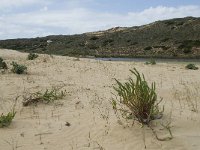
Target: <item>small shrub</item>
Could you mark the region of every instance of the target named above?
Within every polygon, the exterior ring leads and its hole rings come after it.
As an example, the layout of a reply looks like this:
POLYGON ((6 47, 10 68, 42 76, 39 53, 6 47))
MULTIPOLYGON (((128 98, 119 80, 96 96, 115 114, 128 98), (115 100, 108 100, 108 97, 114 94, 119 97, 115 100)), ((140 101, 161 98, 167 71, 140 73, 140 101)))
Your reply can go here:
POLYGON ((51 102, 54 102, 56 100, 61 99, 66 96, 66 91, 60 91, 60 93, 58 88, 53 88, 50 90, 47 89, 44 93, 38 92, 31 94, 27 97, 24 97, 23 104, 23 106, 28 106, 32 104, 37 104, 35 103, 41 102, 47 104, 51 102))
POLYGON ((12 62, 11 64, 13 67, 11 70, 13 73, 20 74, 26 73, 27 69, 27 67, 23 65, 17 64, 16 62, 12 62))
POLYGON ((170 38, 165 38, 160 41, 162 42, 166 42, 170 40, 170 38))
POLYGON ((153 48, 150 46, 146 47, 145 46, 144 50, 151 50, 153 48))
POLYGON ((8 69, 6 62, 3 60, 4 59, 0 57, 0 69, 8 69))
POLYGON ((7 115, 1 114, 0 119, 0 128, 7 127, 10 125, 15 116, 16 113, 13 109, 13 111, 8 113, 7 115))
POLYGON ((194 70, 198 70, 198 67, 195 66, 195 64, 188 64, 188 66, 187 64, 185 68, 187 69, 194 70))
POLYGON ((113 44, 114 43, 111 43, 115 41, 112 39, 106 39, 104 40, 102 45, 105 46, 113 44))
POLYGON ((139 43, 137 42, 131 42, 130 45, 137 45, 139 43))
POLYGON ((26 59, 31 60, 33 60, 37 58, 38 56, 38 54, 33 53, 29 53, 28 58, 26 59))
POLYGON ((185 49, 182 51, 186 54, 191 53, 193 51, 190 49, 185 49))
POLYGON ((115 79, 117 83, 117 87, 114 87, 114 89, 118 94, 120 98, 120 100, 116 100, 114 99, 112 100, 112 104, 114 109, 119 111, 122 112, 122 116, 129 117, 130 117, 130 115, 143 124, 148 124, 152 120, 157 119, 162 117, 162 112, 160 112, 158 106, 159 102, 157 102, 157 98, 155 82, 150 85, 152 86, 149 86, 143 74, 141 76, 139 73, 135 68, 134 70, 130 70, 136 78, 136 82, 131 78, 127 81, 129 82, 122 83, 115 79))
POLYGON ((90 49, 98 49, 99 47, 97 45, 93 44, 89 44, 86 46, 90 49))
POLYGON ((156 63, 157 62, 153 59, 150 59, 152 60, 145 62, 146 65, 150 65, 148 64, 155 65, 156 63))
POLYGON ((96 36, 95 36, 93 36, 89 39, 92 40, 96 40, 100 38, 96 36))

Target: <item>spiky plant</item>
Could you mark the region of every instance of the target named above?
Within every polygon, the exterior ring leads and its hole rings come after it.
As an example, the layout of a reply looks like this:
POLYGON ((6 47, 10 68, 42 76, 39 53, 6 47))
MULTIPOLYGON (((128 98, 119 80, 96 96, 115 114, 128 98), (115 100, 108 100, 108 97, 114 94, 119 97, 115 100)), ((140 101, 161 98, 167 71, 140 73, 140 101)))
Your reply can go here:
POLYGON ((116 79, 115 79, 117 83, 117 87, 114 87, 114 89, 117 93, 120 98, 121 99, 117 99, 117 98, 112 100, 112 104, 114 109, 119 111, 122 112, 123 116, 126 115, 124 116, 130 115, 143 124, 149 124, 150 121, 154 119, 162 117, 162 112, 159 111, 157 98, 155 82, 154 82, 149 86, 143 74, 142 75, 134 68, 134 69, 129 71, 133 74, 136 78, 135 82, 131 77, 128 81, 129 82, 122 83, 116 79))
POLYGON ((0 119, 0 128, 7 127, 10 125, 15 116, 16 113, 13 109, 13 111, 8 113, 7 115, 1 114, 0 119))
POLYGON ((0 69, 8 69, 6 62, 3 60, 4 59, 0 57, 0 69))
POLYGON ((33 60, 37 58, 38 56, 38 54, 33 53, 29 53, 28 58, 26 59, 31 60, 33 60))
POLYGON ((13 73, 20 74, 26 73, 27 69, 28 68, 24 65, 17 64, 16 62, 12 62, 11 64, 13 67, 11 70, 13 73))

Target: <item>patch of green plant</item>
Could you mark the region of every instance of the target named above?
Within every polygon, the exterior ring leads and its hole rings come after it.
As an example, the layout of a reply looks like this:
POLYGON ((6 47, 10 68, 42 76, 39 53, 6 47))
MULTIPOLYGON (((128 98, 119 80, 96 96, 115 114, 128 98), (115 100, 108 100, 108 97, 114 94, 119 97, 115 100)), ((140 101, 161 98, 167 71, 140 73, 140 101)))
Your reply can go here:
POLYGON ((170 40, 170 38, 165 38, 160 41, 162 42, 166 42, 170 40))
POLYGON ((154 48, 162 48, 163 50, 167 50, 171 47, 163 46, 154 46, 154 48))
POLYGON ((152 65, 156 65, 156 61, 153 59, 151 59, 151 60, 144 63, 147 65, 151 64, 152 65))
POLYGON ((3 60, 4 59, 0 57, 0 69, 8 69, 6 62, 3 60))
POLYGON ((89 44, 86 46, 90 49, 97 49, 99 47, 97 45, 93 44, 89 44))
POLYGON ((179 45, 178 49, 183 50, 183 51, 185 54, 190 53, 192 52, 192 48, 195 47, 200 47, 200 40, 187 40, 185 41, 184 41, 180 44, 182 45, 179 45))
POLYGON ((30 106, 28 105, 39 103, 39 102, 47 104, 56 101, 54 100, 63 99, 66 95, 66 91, 60 91, 59 88, 52 88, 51 90, 47 89, 44 93, 40 92, 41 91, 34 93, 30 94, 28 97, 24 97, 23 104, 23 106, 30 106))
POLYGON ((27 72, 27 67, 24 65, 17 64, 16 62, 12 62, 11 65, 13 66, 11 70, 12 72, 18 74, 22 74, 27 72))
POLYGON ((37 58, 38 56, 38 54, 33 53, 29 53, 28 58, 26 59, 31 60, 33 60, 37 58))
POLYGON ((197 70, 200 69, 196 66, 195 65, 195 64, 188 64, 188 66, 187 64, 185 68, 188 69, 193 70, 197 70))
POLYGON ((127 81, 128 82, 122 83, 116 79, 117 85, 114 89, 117 93, 120 99, 116 99, 118 98, 112 100, 113 109, 117 111, 120 111, 123 117, 131 116, 138 121, 143 124, 149 124, 150 120, 158 119, 162 117, 162 112, 160 112, 158 106, 160 102, 157 101, 157 97, 156 88, 155 82, 154 82, 149 86, 143 74, 141 75, 134 67, 134 70, 130 70, 133 75, 135 76, 136 80, 135 80, 131 78, 127 81))
POLYGON ((8 127, 11 123, 15 116, 16 113, 13 109, 13 111, 8 113, 7 115, 1 114, 0 119, 0 128, 8 127))
POLYGON ((169 26, 170 25, 174 25, 175 23, 176 22, 172 20, 168 20, 164 22, 165 24, 169 26))
POLYGON ((103 46, 105 46, 110 44, 115 41, 112 39, 105 39, 103 42, 103 46))
POLYGON ((100 38, 97 36, 93 36, 89 39, 92 40, 96 40, 100 38))
POLYGON ((150 46, 146 47, 145 46, 144 50, 151 50, 153 48, 150 46))
POLYGON ((186 54, 193 52, 192 51, 190 48, 188 50, 187 48, 182 51, 186 54))

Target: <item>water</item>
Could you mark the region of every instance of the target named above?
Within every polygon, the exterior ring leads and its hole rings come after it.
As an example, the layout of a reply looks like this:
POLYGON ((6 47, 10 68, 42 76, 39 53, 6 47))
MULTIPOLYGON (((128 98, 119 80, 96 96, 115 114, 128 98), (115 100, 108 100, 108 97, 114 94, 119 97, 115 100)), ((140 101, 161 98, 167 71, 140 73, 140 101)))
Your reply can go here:
MULTIPOLYGON (((110 61, 118 61, 133 62, 146 62, 152 60, 149 58, 95 58, 95 60, 110 61)), ((170 63, 200 63, 200 59, 167 59, 155 58, 153 59, 157 62, 170 63)))

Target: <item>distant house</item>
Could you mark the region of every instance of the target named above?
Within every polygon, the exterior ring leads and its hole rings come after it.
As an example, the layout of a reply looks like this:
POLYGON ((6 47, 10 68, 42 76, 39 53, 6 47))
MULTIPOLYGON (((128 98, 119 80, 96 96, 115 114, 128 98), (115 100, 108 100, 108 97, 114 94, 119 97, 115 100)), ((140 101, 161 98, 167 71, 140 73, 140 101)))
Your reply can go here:
POLYGON ((53 42, 52 40, 47 40, 48 45, 49 44, 53 42))

